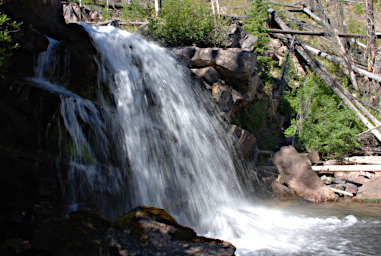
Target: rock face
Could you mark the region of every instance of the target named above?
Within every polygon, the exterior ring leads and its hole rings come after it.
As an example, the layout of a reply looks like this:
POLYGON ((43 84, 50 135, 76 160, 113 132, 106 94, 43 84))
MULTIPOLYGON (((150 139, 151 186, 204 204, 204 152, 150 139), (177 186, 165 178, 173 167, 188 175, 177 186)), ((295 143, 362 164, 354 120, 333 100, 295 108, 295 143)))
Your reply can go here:
POLYGON ((64 18, 67 23, 76 22, 82 22, 80 21, 87 22, 96 22, 100 21, 101 17, 97 11, 88 9, 82 6, 81 8, 78 4, 68 3, 67 4, 63 4, 63 14, 64 18))
POLYGON ((333 200, 337 199, 335 193, 328 188, 311 169, 311 162, 305 154, 298 153, 294 147, 290 146, 284 146, 274 156, 273 161, 279 171, 280 175, 278 179, 281 183, 287 184, 288 187, 295 191, 296 195, 300 196, 309 201, 314 202, 320 202, 333 200))
POLYGON ((366 183, 358 189, 357 195, 355 198, 355 199, 360 200, 381 200, 381 176, 380 176, 366 183))
POLYGON ((213 67, 219 74, 223 80, 239 92, 244 94, 246 93, 250 95, 255 93, 257 89, 259 80, 258 79, 256 67, 256 55, 249 51, 237 48, 222 49, 214 48, 184 47, 186 48, 177 48, 173 50, 185 64, 192 68, 198 68, 213 67))
POLYGON ((231 128, 230 133, 232 133, 238 140, 236 141, 237 145, 236 145, 240 150, 244 158, 246 158, 246 159, 250 157, 251 150, 252 150, 256 142, 256 137, 249 132, 236 126, 237 125, 233 125, 231 128))
POLYGON ((33 70, 35 55, 39 52, 45 50, 47 46, 47 39, 42 35, 46 35, 54 39, 61 41, 64 49, 66 50, 61 53, 66 55, 67 76, 63 82, 67 83, 69 89, 81 96, 94 99, 96 95, 97 73, 97 66, 94 59, 96 52, 86 31, 79 24, 66 24, 62 14, 63 10, 61 5, 61 1, 55 0, 32 0, 28 1, 18 0, 7 0, 3 8, 6 14, 15 19, 23 22, 23 31, 16 39, 20 45, 20 48, 11 61, 15 67, 12 71, 12 75, 21 77, 33 74, 33 70), (23 67, 20 71, 19 65, 23 67))
POLYGON ((71 255, 80 256, 84 255, 105 256, 134 255, 138 256, 154 255, 158 255, 162 256, 167 255, 202 255, 229 256, 234 255, 235 247, 229 243, 219 240, 197 236, 195 232, 190 228, 178 224, 175 219, 162 209, 151 207, 139 207, 132 210, 122 217, 118 217, 114 224, 111 224, 94 213, 84 211, 71 213, 65 218, 59 218, 51 219, 47 221, 39 227, 31 243, 32 249, 45 253, 44 255, 53 255, 62 256, 71 255))

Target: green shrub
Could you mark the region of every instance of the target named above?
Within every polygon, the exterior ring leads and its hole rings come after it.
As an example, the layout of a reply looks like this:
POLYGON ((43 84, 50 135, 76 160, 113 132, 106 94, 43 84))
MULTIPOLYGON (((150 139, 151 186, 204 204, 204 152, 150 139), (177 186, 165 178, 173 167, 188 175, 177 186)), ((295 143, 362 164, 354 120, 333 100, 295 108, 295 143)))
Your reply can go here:
POLYGON ((200 3, 190 0, 168 0, 163 2, 164 5, 161 12, 160 17, 151 19, 148 25, 148 30, 153 39, 171 47, 176 46, 187 46, 195 44, 201 46, 223 46, 225 30, 228 28, 222 19, 213 15, 210 9, 200 2, 200 3))
POLYGON ((240 113, 232 120, 232 124, 234 124, 253 133, 257 133, 263 129, 266 123, 266 119, 267 107, 266 103, 263 101, 259 101, 254 104, 251 104, 245 107, 241 113, 240 113))
POLYGON ((10 20, 7 16, 7 15, 3 13, 0 10, 0 78, 2 79, 6 76, 8 67, 8 60, 10 56, 11 56, 13 51, 17 46, 12 40, 12 33, 18 30, 21 25, 21 24, 15 22, 10 20))
POLYGON ((145 20, 151 17, 154 13, 154 9, 150 6, 144 6, 140 4, 139 5, 139 0, 135 0, 130 4, 123 4, 123 8, 121 9, 120 14, 122 20, 145 20))
POLYGON ((271 59, 273 58, 264 55, 265 51, 269 49, 268 45, 270 41, 267 31, 268 29, 266 25, 268 19, 268 15, 267 11, 268 7, 268 3, 262 0, 254 0, 251 5, 249 10, 248 17, 243 27, 245 31, 258 37, 255 47, 254 53, 258 54, 257 55, 257 59, 259 70, 259 75, 264 81, 272 79, 270 72, 277 63, 271 59))
POLYGON ((299 115, 303 115, 305 118, 301 123, 295 119, 293 119, 290 126, 285 132, 285 136, 292 136, 294 133, 294 128, 297 127, 296 138, 297 144, 301 149, 312 150, 317 150, 321 153, 323 157, 328 158, 340 157, 349 153, 356 149, 359 145, 357 134, 361 132, 362 125, 356 118, 353 112, 345 106, 332 90, 316 77, 306 80, 303 87, 298 88, 293 93, 294 95, 288 98, 289 102, 292 107, 299 115), (312 96, 309 108, 304 109, 310 94, 312 96))

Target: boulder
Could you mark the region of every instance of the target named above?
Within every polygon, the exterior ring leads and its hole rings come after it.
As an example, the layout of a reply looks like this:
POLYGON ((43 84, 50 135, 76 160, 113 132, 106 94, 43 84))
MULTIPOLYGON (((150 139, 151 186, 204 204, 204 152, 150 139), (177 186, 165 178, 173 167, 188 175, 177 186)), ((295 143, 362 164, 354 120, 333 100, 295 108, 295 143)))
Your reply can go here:
POLYGON ((271 184, 271 186, 272 190, 275 197, 281 200, 289 200, 296 199, 297 197, 294 191, 288 187, 283 184, 282 184, 277 180, 271 184))
POLYGON ((258 38, 258 37, 251 34, 246 34, 241 40, 240 42, 241 46, 242 49, 250 51, 254 51, 255 47, 256 42, 257 44, 258 38))
POLYGON ((196 69, 191 69, 192 72, 198 76, 204 79, 207 83, 212 84, 218 82, 218 81, 220 78, 219 73, 212 67, 204 67, 206 68, 196 69))
POLYGON ((66 22, 66 23, 79 22, 81 21, 86 22, 96 22, 100 21, 101 18, 99 14, 96 10, 90 10, 83 6, 81 8, 78 4, 72 3, 64 3, 63 6, 63 15, 66 22))
MULTIPOLYGON (((220 240, 197 236, 196 232, 190 228, 181 225, 170 215, 165 210, 152 207, 138 207, 128 212, 126 215, 117 218, 113 224, 101 217, 95 212, 84 210, 71 213, 64 217, 52 218, 48 219, 38 227, 29 246, 34 250, 43 253, 37 255, 51 255, 64 256, 68 255, 79 256, 91 255, 94 256, 108 256, 133 255, 137 256, 156 255, 160 256, 183 255, 200 255, 230 256, 234 255, 235 247, 229 243, 220 240)), ((23 249, 15 242, 15 247, 23 249)))
POLYGON ((358 192, 356 197, 355 198, 355 199, 360 200, 381 200, 381 176, 380 176, 366 183, 358 189, 358 192))
POLYGON ((306 154, 298 153, 294 147, 290 146, 284 146, 274 155, 273 160, 274 163, 278 169, 280 174, 280 180, 290 188, 295 191, 296 195, 301 197, 308 201, 315 202, 331 201, 336 199, 335 193, 328 188, 311 169, 311 163, 306 154))
POLYGON ((223 49, 215 48, 184 47, 186 48, 176 48, 172 50, 184 64, 191 68, 198 68, 213 67, 219 74, 222 79, 228 84, 241 93, 245 94, 252 99, 255 95, 260 82, 257 72, 256 65, 256 55, 252 52, 236 48, 223 49))
POLYGON ((227 256, 234 255, 235 247, 229 243, 220 240, 197 236, 196 232, 190 228, 181 225, 170 215, 165 210, 152 207, 137 207, 129 212, 125 215, 116 219, 113 229, 108 233, 112 240, 112 244, 118 248, 121 255, 205 255, 227 256))

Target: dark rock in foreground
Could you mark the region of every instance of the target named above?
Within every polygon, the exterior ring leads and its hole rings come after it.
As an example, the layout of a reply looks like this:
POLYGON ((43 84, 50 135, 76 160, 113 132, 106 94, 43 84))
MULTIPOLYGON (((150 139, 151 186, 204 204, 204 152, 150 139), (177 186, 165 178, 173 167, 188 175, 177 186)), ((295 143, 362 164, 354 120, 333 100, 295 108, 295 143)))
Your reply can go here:
POLYGON ((32 249, 50 255, 64 256, 69 255, 77 256, 84 255, 100 256, 139 255, 210 255, 227 256, 234 255, 235 247, 229 243, 219 240, 199 236, 190 228, 181 225, 171 216, 165 210, 152 207, 137 207, 121 217, 118 217, 114 225, 103 219, 94 213, 85 211, 75 212, 64 218, 51 219, 47 221, 38 228, 35 237, 32 242, 32 249))

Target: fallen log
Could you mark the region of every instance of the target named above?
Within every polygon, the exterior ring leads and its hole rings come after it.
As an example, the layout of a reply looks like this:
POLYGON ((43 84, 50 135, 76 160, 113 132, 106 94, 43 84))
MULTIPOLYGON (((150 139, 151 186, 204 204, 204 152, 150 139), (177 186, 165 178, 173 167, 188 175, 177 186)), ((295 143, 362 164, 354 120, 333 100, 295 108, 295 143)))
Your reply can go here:
POLYGON ((356 164, 362 164, 377 165, 381 165, 381 156, 356 156, 352 157, 347 157, 343 159, 344 161, 344 162, 356 164))
MULTIPOLYGON (((327 32, 321 31, 316 32, 314 31, 306 31, 290 30, 272 29, 268 29, 267 32, 270 33, 290 34, 295 35, 301 35, 320 36, 328 36, 332 34, 327 32)), ((347 38, 365 38, 368 36, 361 34, 342 33, 338 33, 339 38, 340 37, 347 38)), ((381 34, 378 34, 376 35, 378 39, 381 39, 381 34)))
MULTIPOLYGON (((317 49, 311 46, 305 45, 303 46, 312 53, 327 59, 338 64, 343 65, 344 65, 344 61, 341 59, 340 59, 337 57, 332 56, 317 49)), ((381 82, 381 76, 378 76, 378 75, 367 71, 356 66, 352 65, 351 67, 353 71, 379 82, 381 82)))
POLYGON ((312 170, 315 172, 333 173, 336 172, 381 172, 381 165, 325 165, 321 166, 311 166, 312 170))
POLYGON ((345 191, 333 188, 329 187, 331 188, 328 188, 334 192, 345 195, 352 197, 353 197, 353 194, 345 191))
MULTIPOLYGON (((304 47, 295 35, 295 49, 298 53, 309 66, 335 93, 356 115, 365 126, 369 129, 374 129, 370 131, 376 137, 378 141, 381 141, 381 132, 373 128, 378 125, 376 122, 371 123, 365 116, 371 116, 375 119, 358 101, 329 74, 319 61, 312 57, 311 53, 304 47)), ((274 21, 278 24, 281 29, 286 30, 290 29, 276 13, 274 10, 270 9, 268 11, 270 12, 274 21)), ((285 35, 282 37, 278 37, 286 44, 288 44, 290 40, 293 40, 290 35, 285 35)))

